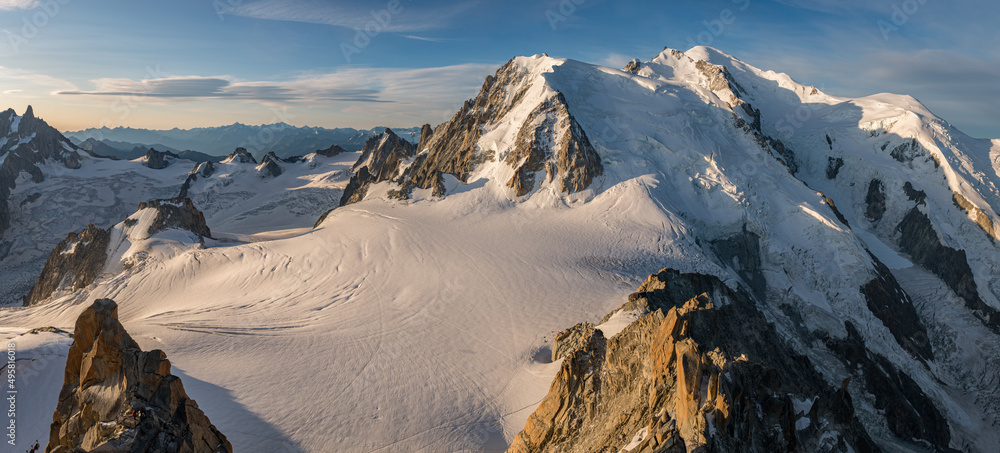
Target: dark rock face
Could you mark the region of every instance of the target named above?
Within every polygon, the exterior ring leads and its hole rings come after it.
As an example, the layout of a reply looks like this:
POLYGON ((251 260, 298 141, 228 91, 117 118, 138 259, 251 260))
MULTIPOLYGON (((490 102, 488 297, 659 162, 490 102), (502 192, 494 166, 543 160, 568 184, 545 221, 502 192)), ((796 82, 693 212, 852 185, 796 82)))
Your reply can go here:
MULTIPOLYGON (((909 164, 921 157, 924 157, 924 161, 932 161, 936 167, 940 165, 934 157, 922 147, 916 139, 912 139, 895 146, 890 152, 890 156, 899 162, 909 164)), ((886 145, 882 147, 885 149, 886 145)))
POLYGON ((831 180, 835 179, 838 175, 840 170, 843 166, 844 162, 842 158, 838 158, 828 157, 828 164, 826 174, 827 178, 831 180))
POLYGON ((110 229, 102 229, 90 224, 87 228, 79 233, 71 233, 57 245, 50 255, 36 283, 25 298, 25 305, 34 305, 48 298, 59 288, 66 288, 72 291, 87 287, 95 281, 102 271, 107 259, 107 250, 110 239, 110 229))
POLYGON ((327 157, 333 157, 343 153, 347 152, 345 149, 335 144, 328 147, 330 148, 318 150, 315 153, 320 156, 327 157))
POLYGON ((926 328, 920 320, 911 298, 900 286, 890 270, 873 255, 869 254, 876 269, 876 277, 863 286, 861 290, 866 299, 869 310, 883 322, 903 349, 915 357, 930 360, 934 358, 926 328))
POLYGON ((898 438, 907 440, 914 439, 927 441, 938 451, 949 451, 950 431, 947 421, 933 403, 913 380, 905 373, 897 368, 885 358, 868 350, 856 328, 848 320, 845 324, 848 334, 846 339, 827 339, 825 344, 841 358, 850 370, 855 370, 856 376, 863 381, 866 389, 875 396, 875 407, 884 413, 890 429, 898 438))
POLYGON ((152 169, 163 169, 169 167, 171 158, 175 159, 180 157, 179 156, 169 151, 158 151, 152 148, 150 148, 145 155, 144 160, 144 165, 152 169))
POLYGON ((149 452, 178 453, 183 452, 200 453, 233 452, 225 436, 216 429, 194 401, 188 397, 179 378, 170 373, 171 366, 162 350, 142 351, 118 320, 117 305, 111 299, 100 299, 84 311, 77 320, 67 360, 64 382, 51 427, 46 453, 81 451, 149 452))
POLYGON ((995 332, 1000 333, 1000 312, 987 304, 981 298, 964 250, 956 250, 942 244, 929 218, 915 206, 904 218, 896 228, 901 234, 898 243, 901 249, 909 255, 912 260, 939 277, 962 299, 975 316, 995 332))
POLYGON ((796 174, 798 170, 798 165, 796 160, 794 151, 786 146, 781 140, 768 137, 768 144, 770 145, 772 152, 777 153, 779 159, 788 169, 792 175, 796 174))
POLYGON ((139 211, 146 209, 156 209, 156 216, 149 228, 147 235, 151 236, 168 229, 176 229, 189 231, 203 238, 211 238, 211 232, 206 223, 203 213, 197 209, 189 198, 179 197, 171 199, 155 200, 140 203, 138 207, 139 211))
POLYGON ((761 254, 758 235, 746 229, 745 224, 742 233, 725 239, 716 240, 711 243, 712 250, 726 266, 733 266, 737 273, 751 289, 757 297, 763 299, 766 295, 767 284, 761 268, 761 254))
POLYGON ((527 118, 520 129, 514 150, 505 157, 505 162, 515 168, 515 174, 507 185, 515 190, 516 196, 522 196, 531 192, 535 187, 535 173, 545 170, 548 181, 558 181, 560 191, 567 193, 579 192, 589 187, 595 177, 604 173, 600 158, 588 139, 586 134, 570 113, 564 97, 559 93, 538 106, 527 118), (557 138, 556 143, 550 143, 557 138))
POLYGON ((881 180, 875 179, 870 182, 866 197, 867 210, 866 208, 866 216, 868 219, 876 222, 881 220, 886 210, 886 197, 881 180))
POLYGON ((281 175, 284 171, 284 170, 280 163, 283 161, 272 152, 268 152, 263 159, 257 169, 260 174, 265 177, 276 177, 281 175))
POLYGON ((511 444, 508 452, 616 452, 644 427, 647 433, 633 452, 847 451, 879 452, 854 413, 852 399, 845 389, 830 388, 807 360, 786 346, 746 292, 733 291, 715 277, 664 270, 650 277, 623 308, 648 307, 651 312, 608 339, 600 330, 576 329, 579 335, 572 335, 572 346, 560 348, 563 363, 546 397, 511 444), (795 401, 812 401, 806 408, 795 401))
POLYGON ((926 199, 927 195, 925 191, 921 190, 916 190, 912 184, 908 180, 904 185, 903 189, 909 200, 914 201, 919 205, 926 205, 926 199))
POLYGON ((241 147, 236 149, 226 157, 225 162, 241 163, 251 163, 256 164, 258 163, 254 157, 244 148, 241 147))
POLYGON ((387 128, 383 133, 369 139, 362 150, 362 154, 357 163, 353 166, 355 173, 345 190, 340 203, 341 206, 361 201, 367 192, 368 187, 372 184, 389 180, 397 176, 401 163, 406 159, 413 157, 417 153, 414 145, 396 135, 392 130, 387 128))
POLYGON ((641 67, 641 61, 638 59, 633 59, 629 61, 623 69, 623 71, 633 74, 637 74, 641 67))

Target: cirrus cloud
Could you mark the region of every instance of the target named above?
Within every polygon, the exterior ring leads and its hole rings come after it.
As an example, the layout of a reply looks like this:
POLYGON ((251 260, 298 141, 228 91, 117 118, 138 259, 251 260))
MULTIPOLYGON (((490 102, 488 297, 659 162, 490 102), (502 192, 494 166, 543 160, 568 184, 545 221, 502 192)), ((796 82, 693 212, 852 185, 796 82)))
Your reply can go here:
POLYGON ((38 0, 0 0, 0 11, 21 10, 31 9, 35 8, 39 6, 38 0))

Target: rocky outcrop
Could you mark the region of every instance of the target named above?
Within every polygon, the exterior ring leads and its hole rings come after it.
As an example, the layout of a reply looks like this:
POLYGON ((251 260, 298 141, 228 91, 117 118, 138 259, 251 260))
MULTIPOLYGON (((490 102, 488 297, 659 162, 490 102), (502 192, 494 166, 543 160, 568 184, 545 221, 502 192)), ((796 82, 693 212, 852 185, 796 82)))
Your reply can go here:
POLYGON ((94 282, 104 269, 107 258, 107 250, 110 239, 110 229, 102 229, 90 224, 86 229, 78 233, 70 233, 51 253, 38 280, 24 299, 25 305, 34 305, 48 298, 58 289, 73 291, 87 287, 94 282))
POLYGON ((907 181, 904 185, 903 189, 909 200, 916 202, 917 205, 926 205, 926 201, 927 195, 925 191, 915 189, 911 182, 907 181))
POLYGON ((417 153, 425 150, 430 140, 433 136, 434 129, 428 124, 424 124, 421 129, 419 141, 417 147, 417 153))
POLYGON ((254 157, 245 148, 239 147, 241 148, 237 148, 224 159, 221 163, 251 163, 256 164, 258 163, 254 157))
POLYGON ((152 148, 150 148, 145 155, 143 159, 143 164, 149 168, 154 169, 163 169, 168 167, 171 163, 172 159, 176 159, 180 156, 169 151, 158 151, 152 148))
POLYGON ((276 177, 281 175, 285 171, 281 164, 282 160, 277 155, 272 152, 268 152, 257 167, 257 171, 264 177, 276 177))
POLYGON ((638 59, 633 59, 626 64, 626 65, 622 70, 629 73, 633 74, 637 74, 641 67, 641 61, 638 59))
POLYGON ((116 303, 109 299, 99 299, 84 311, 77 320, 67 360, 64 380, 50 430, 46 453, 66 453, 80 451, 146 452, 167 453, 202 453, 233 452, 230 444, 186 393, 180 379, 170 373, 171 365, 161 350, 143 351, 119 323, 116 303))
POLYGON ((865 214, 868 219, 874 222, 881 220, 886 210, 886 195, 883 189, 883 183, 877 179, 873 179, 869 184, 865 200, 867 206, 865 214))
POLYGON ((955 205, 971 216, 979 227, 992 239, 1000 239, 996 232, 993 220, 983 211, 977 206, 971 202, 962 195, 953 191, 953 201, 955 205))
MULTIPOLYGON (((169 229, 175 229, 189 231, 203 238, 211 238, 211 232, 205 221, 204 214, 196 208, 191 199, 184 197, 178 197, 170 199, 152 200, 148 202, 139 203, 138 212, 148 209, 155 210, 147 231, 143 232, 146 238, 169 229)), ((130 221, 126 220, 126 226, 130 227, 134 225, 129 225, 130 221)))
POLYGON ((372 184, 390 180, 398 176, 400 167, 404 160, 411 158, 416 154, 416 149, 413 144, 397 136, 392 130, 387 128, 383 133, 371 138, 366 142, 359 160, 352 166, 355 172, 344 191, 341 199, 340 206, 351 204, 362 200, 367 192, 368 187, 372 184))
POLYGON ((826 177, 831 180, 835 179, 838 175, 840 170, 844 165, 844 161, 842 158, 838 158, 828 157, 828 163, 826 171, 826 177))
POLYGON ((545 171, 546 182, 556 182, 560 191, 567 193, 575 193, 586 189, 592 183, 593 179, 603 173, 603 167, 596 151, 591 144, 585 132, 569 112, 565 99, 560 92, 536 107, 521 126, 514 149, 507 155, 504 161, 514 169, 514 176, 506 185, 514 190, 517 196, 523 196, 534 190, 536 173, 545 171))
MULTIPOLYGON (((924 149, 916 139, 912 139, 895 146, 890 152, 890 156, 901 163, 912 165, 913 162, 922 157, 924 162, 933 162, 934 166, 939 168, 940 164, 934 156, 924 149)), ((883 150, 889 145, 888 141, 882 148, 883 150)))
POLYGON ((897 226, 897 230, 900 234, 898 245, 912 260, 937 276, 962 299, 974 315, 995 332, 1000 333, 1000 311, 988 305, 981 297, 970 266, 967 260, 965 250, 958 250, 944 245, 938 236, 929 218, 915 206, 910 211, 897 226))
POLYGON ((315 155, 326 157, 333 157, 343 153, 347 152, 345 149, 335 144, 328 148, 315 151, 315 155))
POLYGON ((650 277, 622 309, 645 309, 647 314, 608 339, 598 328, 589 335, 572 335, 573 349, 562 354, 563 362, 549 392, 512 443, 508 452, 637 452, 850 451, 869 452, 880 451, 857 418, 846 381, 838 388, 829 387, 806 358, 789 348, 762 315, 747 292, 731 290, 717 278, 698 274, 684 274, 666 269, 650 277))

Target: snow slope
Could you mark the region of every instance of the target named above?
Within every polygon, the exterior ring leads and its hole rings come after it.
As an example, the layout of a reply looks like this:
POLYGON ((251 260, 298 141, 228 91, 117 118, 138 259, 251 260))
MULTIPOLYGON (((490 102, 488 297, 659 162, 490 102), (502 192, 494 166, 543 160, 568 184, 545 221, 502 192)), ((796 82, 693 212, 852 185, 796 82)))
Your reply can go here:
MULTIPOLYGON (((553 333, 584 320, 593 322, 618 307, 649 273, 667 267, 719 276, 731 284, 754 285, 746 262, 721 258, 711 245, 752 233, 759 238, 761 287, 754 288, 764 313, 788 343, 807 356, 833 387, 852 374, 809 332, 844 337, 844 320, 856 325, 871 349, 911 376, 951 423, 953 447, 985 452, 1000 441, 997 390, 988 365, 998 363, 997 338, 934 276, 912 265, 896 244, 895 224, 914 203, 899 194, 907 181, 926 193, 925 211, 948 246, 965 249, 985 303, 998 308, 995 269, 1000 255, 987 235, 951 201, 955 191, 996 219, 999 143, 971 140, 932 115, 912 98, 884 94, 857 99, 836 98, 795 82, 783 74, 756 69, 711 48, 696 48, 684 53, 666 50, 633 74, 575 61, 538 56, 514 59, 521 76, 509 92, 525 92, 500 121, 485 126, 477 149, 490 155, 463 184, 448 176, 443 199, 417 189, 411 202, 389 200, 390 181, 370 187, 366 200, 333 211, 317 230, 266 234, 271 217, 241 231, 239 215, 226 212, 224 201, 199 205, 214 232, 258 233, 252 239, 234 234, 193 249, 173 248, 90 288, 35 307, 0 312, 0 326, 11 332, 44 325, 71 326, 77 314, 95 298, 110 297, 119 303, 121 321, 143 349, 164 349, 189 393, 239 451, 416 451, 503 450, 545 393, 559 363, 545 363, 553 333), (522 198, 505 185, 513 171, 504 161, 531 110, 558 91, 603 158, 604 175, 587 190, 570 196, 548 183, 522 198), (926 364, 907 353, 870 309, 859 288, 877 276, 868 249, 888 265, 915 301, 937 356, 926 364), (754 122, 740 101, 761 110, 761 130, 792 148, 798 171, 739 122, 754 122), (890 195, 882 221, 866 219, 868 186, 877 177, 890 195), (902 162, 887 151, 916 139, 924 153, 902 162), (739 87, 723 82, 702 61, 724 66, 739 87), (826 177, 831 158, 844 160, 835 179, 826 177), (819 192, 835 201, 850 227, 841 221, 819 192)), ((890 450, 917 451, 919 446, 895 439, 869 396, 855 380, 849 388, 870 435, 890 450)), ((270 182, 279 187, 340 186, 350 155, 310 175, 285 172, 300 184, 270 182)), ((252 175, 227 165, 206 182, 237 190, 252 175)))

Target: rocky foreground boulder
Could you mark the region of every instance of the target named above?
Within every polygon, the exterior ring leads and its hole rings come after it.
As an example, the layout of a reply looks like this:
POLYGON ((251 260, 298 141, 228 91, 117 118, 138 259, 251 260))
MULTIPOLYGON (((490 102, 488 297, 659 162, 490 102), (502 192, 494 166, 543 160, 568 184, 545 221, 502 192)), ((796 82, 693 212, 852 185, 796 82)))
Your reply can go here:
POLYGON ((758 309, 750 292, 732 289, 715 277, 666 269, 650 277, 620 310, 645 314, 619 332, 606 338, 600 327, 582 323, 556 336, 554 359, 563 358, 562 366, 543 401, 511 444, 507 452, 742 452, 747 451, 878 452, 887 446, 870 437, 856 410, 849 387, 856 378, 867 395, 875 395, 876 405, 895 436, 892 445, 949 452, 949 423, 909 376, 867 348, 850 322, 846 322, 847 339, 821 338, 851 373, 838 385, 831 385, 814 367, 809 358, 792 350, 758 309))
POLYGON ((64 381, 51 427, 46 453, 62 453, 96 451, 163 453, 186 452, 198 453, 233 452, 225 436, 216 429, 194 401, 186 394, 179 378, 170 374, 171 364, 161 350, 143 351, 128 334, 118 319, 117 304, 111 299, 99 299, 82 313, 76 323, 73 342, 68 355, 64 381))

